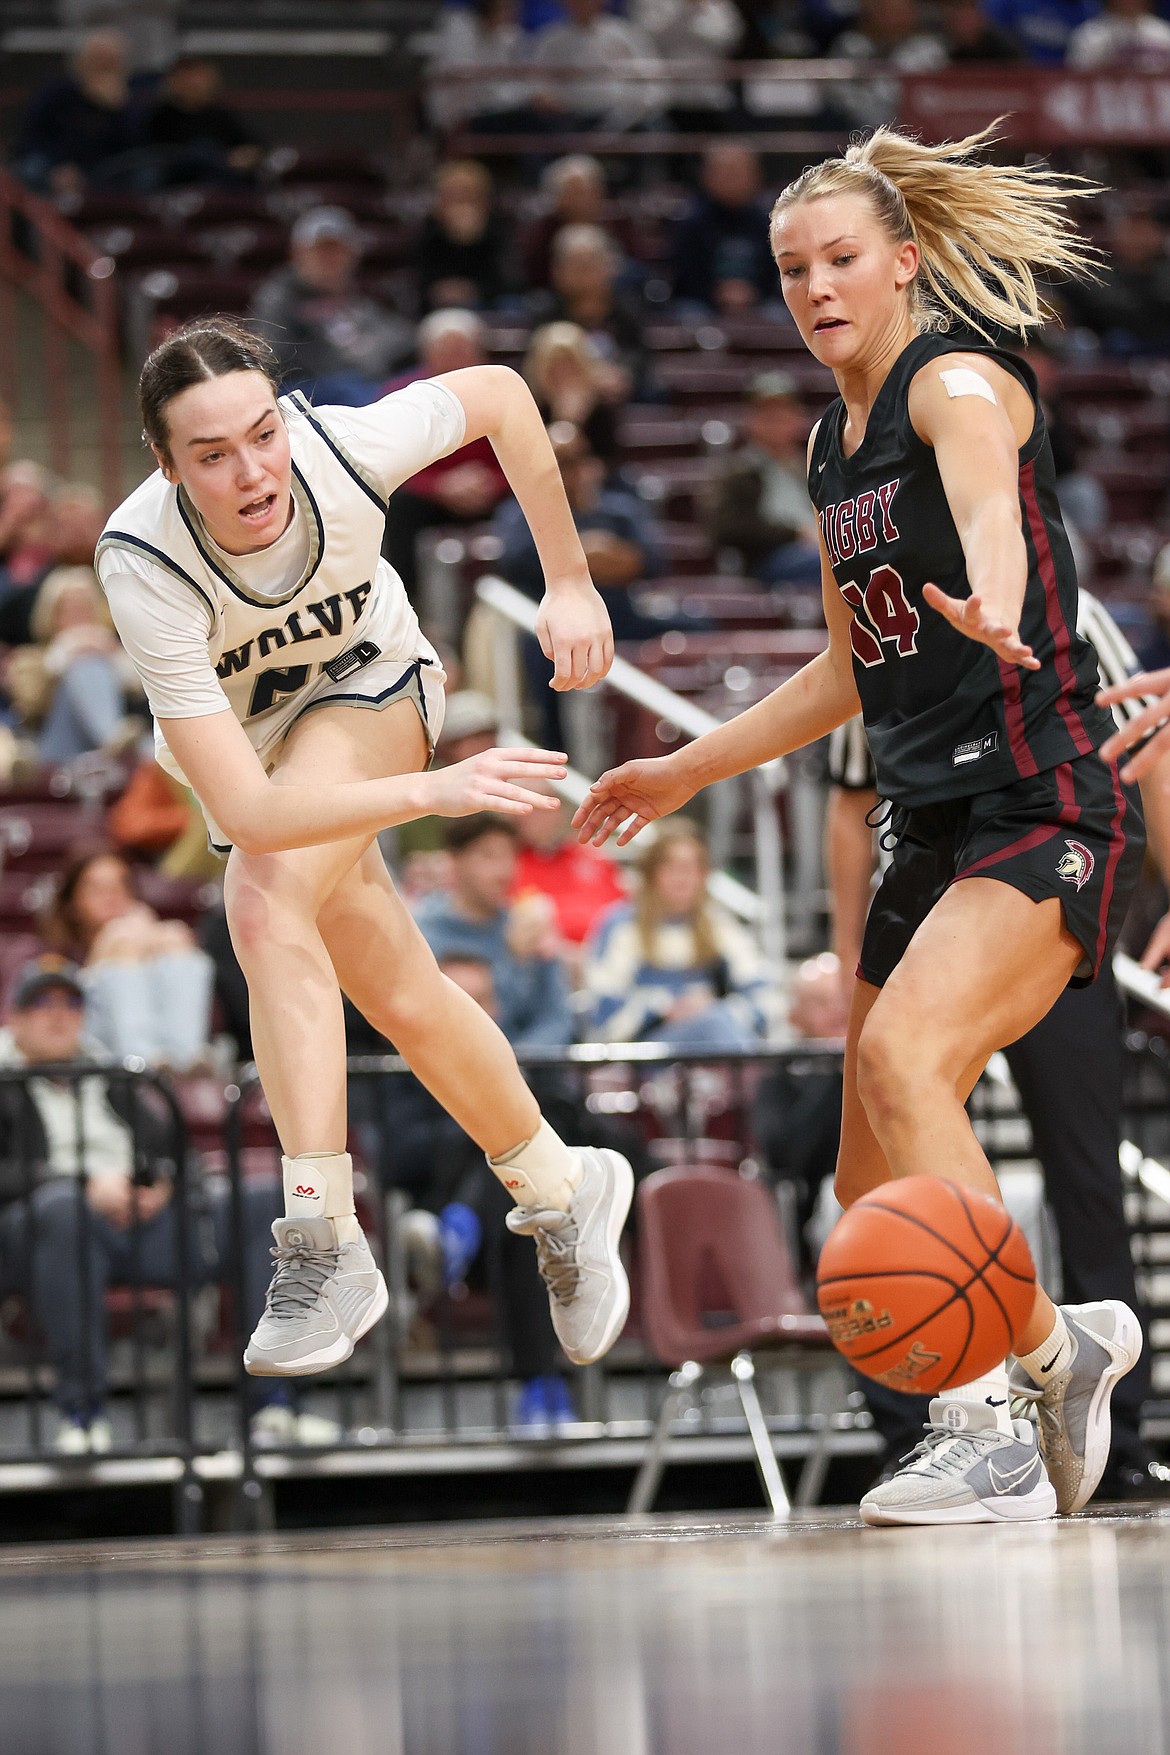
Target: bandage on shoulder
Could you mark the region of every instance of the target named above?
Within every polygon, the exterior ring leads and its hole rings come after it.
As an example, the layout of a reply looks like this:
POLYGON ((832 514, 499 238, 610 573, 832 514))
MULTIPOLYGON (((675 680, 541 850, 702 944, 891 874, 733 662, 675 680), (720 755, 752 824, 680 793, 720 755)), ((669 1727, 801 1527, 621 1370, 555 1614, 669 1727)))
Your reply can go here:
POLYGON ((940 371, 939 376, 950 398, 956 398, 964 396, 978 396, 996 405, 997 399, 993 389, 988 381, 975 371, 966 367, 955 367, 940 371))

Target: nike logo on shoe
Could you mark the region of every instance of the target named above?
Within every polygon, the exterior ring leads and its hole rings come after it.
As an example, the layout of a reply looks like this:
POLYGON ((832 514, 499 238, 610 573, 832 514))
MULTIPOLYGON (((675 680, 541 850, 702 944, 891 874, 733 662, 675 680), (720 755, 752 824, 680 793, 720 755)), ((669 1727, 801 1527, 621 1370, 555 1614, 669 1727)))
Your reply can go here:
POLYGON ((1038 1450, 1023 1464, 1012 1470, 1002 1470, 997 1467, 993 1458, 988 1460, 988 1473, 991 1484, 996 1493, 1002 1496, 1022 1487, 1030 1474, 1043 1469, 1040 1455, 1038 1450))
POLYGON ((1007 1398, 997 1399, 990 1396, 985 1398, 986 1405, 994 1408, 1007 1405, 1007 1398))

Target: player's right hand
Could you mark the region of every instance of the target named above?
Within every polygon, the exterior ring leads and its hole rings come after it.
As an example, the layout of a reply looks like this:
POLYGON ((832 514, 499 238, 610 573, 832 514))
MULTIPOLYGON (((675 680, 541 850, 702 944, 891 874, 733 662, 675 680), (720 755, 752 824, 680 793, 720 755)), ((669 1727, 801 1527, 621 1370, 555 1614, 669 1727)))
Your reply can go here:
POLYGON ((673 813, 687 803, 693 794, 692 788, 680 777, 672 756, 631 761, 605 773, 594 783, 572 819, 580 842, 601 846, 619 828, 616 845, 627 845, 649 822, 673 813))
POLYGON ((561 801, 551 794, 529 790, 525 782, 563 779, 567 773, 565 753, 526 748, 498 748, 484 752, 448 767, 435 769, 422 776, 422 793, 427 813, 453 818, 483 811, 504 814, 525 814, 535 809, 556 809, 561 801))
POLYGON ((1127 699, 1144 699, 1149 703, 1142 712, 1129 719, 1101 746, 1100 755, 1109 762, 1118 759, 1144 739, 1150 738, 1120 773, 1126 783, 1147 777, 1170 747, 1170 668, 1159 671, 1139 674, 1121 683, 1102 690, 1096 697, 1098 704, 1108 707, 1127 699))

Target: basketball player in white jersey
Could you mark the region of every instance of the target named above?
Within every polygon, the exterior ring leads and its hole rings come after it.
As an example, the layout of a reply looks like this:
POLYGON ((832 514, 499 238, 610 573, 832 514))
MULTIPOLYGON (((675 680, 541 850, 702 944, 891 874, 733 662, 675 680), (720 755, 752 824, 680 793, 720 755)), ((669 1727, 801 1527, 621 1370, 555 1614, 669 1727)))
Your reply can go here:
POLYGON ((244 1362, 253 1375, 302 1376, 342 1362, 387 1307, 387 1291, 354 1214, 351 1161, 347 1154, 343 990, 478 1144, 517 1203, 508 1225, 534 1237, 559 1341, 576 1364, 604 1355, 624 1325, 630 1293, 617 1248, 633 1190, 630 1166, 615 1152, 567 1147, 543 1118, 502 1033, 474 1001, 443 976, 392 883, 374 839, 382 828, 428 814, 521 813, 555 803, 526 782, 563 776, 563 754, 497 749, 445 770, 427 771, 443 718, 443 673, 399 581, 380 553, 388 496, 404 479, 468 441, 487 435, 530 523, 548 582, 537 629, 560 689, 589 686, 607 674, 614 653, 607 611, 593 586, 539 412, 520 376, 501 367, 476 367, 412 385, 365 409, 313 409, 299 397, 278 398, 272 353, 241 325, 218 318, 195 321, 170 336, 146 360, 139 385, 144 431, 159 469, 114 512, 98 545, 97 566, 120 635, 137 668, 155 717, 159 761, 190 784, 204 808, 213 845, 228 855, 224 897, 233 944, 248 982, 255 1056, 283 1149, 286 1217, 274 1224, 276 1272, 244 1362))

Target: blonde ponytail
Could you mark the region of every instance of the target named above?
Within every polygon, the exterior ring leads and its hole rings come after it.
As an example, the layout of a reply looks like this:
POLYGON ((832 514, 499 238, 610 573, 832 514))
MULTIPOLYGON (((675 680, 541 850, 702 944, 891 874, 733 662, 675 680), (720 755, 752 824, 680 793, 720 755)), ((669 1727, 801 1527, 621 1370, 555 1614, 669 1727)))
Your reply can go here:
POLYGON ((1025 334, 1051 317, 1037 287, 1036 272, 1093 280, 1099 273, 1099 253, 1079 233, 1065 209, 1068 200, 1098 194, 1099 186, 1084 178, 1062 175, 1040 165, 1002 167, 980 158, 979 153, 996 138, 999 123, 959 141, 928 145, 883 126, 839 156, 807 169, 781 192, 772 213, 773 241, 778 217, 797 202, 838 193, 866 194, 889 235, 897 242, 914 240, 920 251, 920 267, 911 290, 915 316, 921 328, 946 328, 953 317, 985 334, 983 323, 1025 334))

